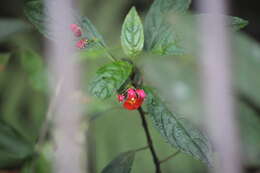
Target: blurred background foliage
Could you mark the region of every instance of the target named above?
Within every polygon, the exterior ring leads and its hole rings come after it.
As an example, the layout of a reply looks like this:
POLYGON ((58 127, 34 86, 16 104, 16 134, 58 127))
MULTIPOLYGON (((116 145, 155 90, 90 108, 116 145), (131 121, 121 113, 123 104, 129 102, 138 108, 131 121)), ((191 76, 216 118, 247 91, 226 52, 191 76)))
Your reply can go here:
MULTIPOLYGON (((1 172, 14 171, 19 171, 23 173, 43 173, 50 172, 53 146, 48 142, 41 146, 40 150, 35 146, 48 106, 48 89, 46 75, 46 60, 43 53, 44 49, 43 36, 30 25, 23 14, 23 4, 27 1, 13 0, 1 2, 0 11, 0 164, 1 172)), ((260 44, 255 40, 260 40, 260 24, 257 20, 260 12, 257 8, 259 2, 255 0, 248 2, 241 0, 237 1, 233 0, 231 4, 231 10, 230 15, 247 19, 250 23, 242 32, 232 32, 232 45, 235 93, 237 118, 240 127, 242 147, 241 147, 244 166, 247 172, 256 172, 260 167, 260 79, 258 75, 260 71, 260 44)), ((88 82, 100 65, 110 61, 103 57, 102 50, 94 50, 89 52, 81 51, 79 61, 82 67, 82 77, 83 89, 74 94, 77 99, 81 99, 83 107, 86 103, 87 111, 83 110, 85 118, 90 120, 89 134, 85 134, 88 139, 90 172, 99 172, 114 158, 121 152, 139 148, 147 145, 139 116, 136 112, 126 111, 118 104, 115 97, 109 100, 101 101, 89 96, 86 91, 88 82)), ((199 68, 197 60, 198 48, 196 41, 200 36, 189 19, 179 19, 177 24, 173 21, 176 30, 182 31, 181 35, 190 53, 180 56, 168 56, 160 57, 149 54, 143 54, 142 58, 137 60, 145 76, 145 82, 157 88, 172 110, 191 120, 201 127, 203 106, 200 101, 199 78, 198 74, 199 68)), ((143 18, 153 0, 134 0, 130 1, 112 0, 79 0, 79 8, 84 15, 88 16, 103 36, 113 53, 118 57, 124 57, 120 44, 121 25, 125 16, 133 4, 143 18)), ((185 154, 180 154, 171 160, 162 164, 163 172, 173 172, 177 173, 186 172, 200 173, 207 172, 204 165, 185 154)), ((154 168, 151 156, 148 150, 137 152, 132 172, 153 172, 154 168)), ((155 129, 151 127, 151 131, 159 158, 164 158, 176 151, 161 138, 155 129)), ((196 12, 195 1, 192 2, 191 11, 196 12)))

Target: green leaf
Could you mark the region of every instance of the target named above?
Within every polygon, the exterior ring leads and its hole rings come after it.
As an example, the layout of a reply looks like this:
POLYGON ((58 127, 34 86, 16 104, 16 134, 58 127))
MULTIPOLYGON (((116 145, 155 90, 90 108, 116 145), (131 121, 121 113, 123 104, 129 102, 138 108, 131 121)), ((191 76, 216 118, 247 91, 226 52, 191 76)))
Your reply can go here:
MULTIPOLYGON (((144 28, 145 38, 145 42, 144 46, 146 51, 150 51, 155 54, 164 55, 182 55, 186 52, 185 45, 187 44, 183 44, 183 40, 182 35, 185 34, 182 30, 178 30, 179 26, 174 26, 178 25, 178 22, 171 24, 167 21, 169 17, 169 14, 178 14, 170 16, 172 19, 174 16, 174 22, 179 17, 183 16, 183 14, 188 8, 190 4, 190 0, 156 0, 152 5, 145 19, 144 28)), ((242 19, 235 17, 229 17, 230 24, 233 29, 238 30, 246 26, 248 22, 242 19)), ((194 29, 193 26, 195 25, 191 25, 192 29, 194 29)), ((209 16, 211 15, 203 14, 201 15, 205 15, 209 16)), ((191 22, 194 23, 195 19, 191 22)), ((183 22, 184 21, 178 21, 183 22)), ((194 15, 197 16, 199 15, 194 15)))
POLYGON ((6 39, 6 37, 10 36, 15 33, 22 31, 25 31, 29 29, 28 25, 22 21, 17 19, 0 18, 0 41, 1 41, 5 39, 6 39))
POLYGON ((0 168, 5 168, 19 165, 29 157, 33 156, 33 146, 24 140, 22 136, 9 126, 3 123, 0 123, 0 168))
POLYGON ((234 53, 235 61, 234 59, 235 81, 235 85, 238 90, 240 90, 258 103, 260 103, 260 82, 258 74, 260 73, 260 67, 259 69, 260 63, 259 59, 260 55, 260 44, 253 38, 248 37, 246 34, 238 33, 234 33, 237 34, 230 38, 232 38, 232 43, 234 49, 234 53))
POLYGON ((231 22, 231 27, 236 30, 239 30, 243 28, 248 25, 249 22, 248 21, 238 17, 230 17, 231 19, 230 18, 231 22))
POLYGON ((40 32, 48 38, 51 39, 53 39, 53 35, 44 27, 48 26, 45 24, 45 20, 48 21, 51 19, 45 19, 44 10, 42 9, 44 9, 43 5, 41 1, 28 1, 30 2, 26 3, 24 10, 24 12, 27 18, 39 31, 40 32))
MULTIPOLYGON (((41 1, 31 1, 27 3, 26 3, 25 7, 24 12, 29 21, 40 31, 43 35, 52 40, 55 40, 54 34, 47 30, 46 25, 44 22, 53 23, 58 23, 58 22, 51 18, 46 16, 44 13, 44 7, 41 1)), ((72 8, 71 11, 73 15, 75 23, 81 27, 82 29, 82 37, 85 37, 91 40, 96 40, 93 42, 89 44, 93 44, 96 46, 104 48, 105 47, 105 43, 102 37, 98 32, 94 26, 87 17, 83 16, 79 16, 72 8)), ((59 26, 60 31, 64 30, 69 29, 69 26, 59 26)), ((54 3, 56 2, 51 2, 54 3)))
POLYGON ((195 158, 200 160, 205 163, 209 166, 212 166, 211 156, 212 154, 211 146, 206 136, 205 136, 188 121, 186 119, 178 117, 169 110, 166 106, 160 99, 159 97, 155 96, 154 92, 150 88, 145 88, 145 90, 148 95, 146 103, 148 112, 153 123, 156 128, 165 139, 169 143, 173 146, 179 149, 185 153, 189 154, 195 158))
POLYGON ((78 24, 82 29, 83 33, 83 37, 87 37, 88 39, 95 40, 94 45, 100 48, 106 48, 106 46, 105 42, 103 38, 99 33, 95 27, 88 18, 84 16, 85 17, 77 17, 78 19, 78 24))
POLYGON ((22 51, 21 52, 21 59, 20 57, 22 67, 23 69, 27 74, 30 81, 32 87, 37 90, 46 92, 48 91, 48 87, 47 72, 44 66, 45 66, 40 56, 33 51, 31 50, 24 50, 22 51))
POLYGON ((135 153, 134 151, 130 151, 128 152, 122 153, 109 163, 102 171, 102 173, 130 173, 133 163, 135 155, 135 153))
POLYGON ((237 105, 239 116, 239 124, 242 143, 243 155, 243 161, 246 165, 250 165, 259 166, 260 164, 259 155, 260 157, 260 144, 259 146, 260 140, 259 132, 260 130, 260 121, 259 114, 258 114, 247 105, 241 102, 237 105))
POLYGON ((52 171, 52 164, 54 156, 54 151, 50 145, 52 144, 47 143, 47 146, 46 144, 41 148, 41 152, 36 154, 38 156, 33 159, 29 160, 25 163, 21 169, 21 173, 51 173, 52 171))
MULTIPOLYGON (((243 28, 248 25, 248 21, 238 17, 231 16, 221 15, 223 17, 227 19, 228 26, 229 26, 236 31, 237 31, 243 28)), ((196 19, 197 18, 206 17, 212 20, 216 19, 214 17, 214 15, 208 14, 197 14, 199 15, 194 15, 196 19)))
POLYGON ((2 70, 3 72, 8 62, 11 55, 10 53, 1 53, 0 56, 0 73, 2 70))
POLYGON ((114 62, 106 65, 102 67, 97 71, 96 76, 90 85, 90 92, 97 97, 103 99, 110 97, 113 94, 125 83, 131 74, 132 72, 132 65, 129 63, 125 61, 116 61, 114 62))
POLYGON ((140 18, 135 8, 136 7, 132 7, 125 19, 122 27, 121 36, 121 43, 124 51, 127 55, 131 57, 135 56, 141 52, 143 48, 144 42, 144 36, 142 23, 140 18))
POLYGON ((183 54, 183 49, 179 44, 179 40, 177 34, 173 30, 171 26, 166 20, 166 14, 170 12, 179 13, 179 14, 183 13, 188 9, 191 2, 191 0, 155 0, 155 1, 152 5, 146 17, 145 18, 144 28, 145 38, 145 50, 150 51, 157 54, 164 55, 179 55, 183 54))

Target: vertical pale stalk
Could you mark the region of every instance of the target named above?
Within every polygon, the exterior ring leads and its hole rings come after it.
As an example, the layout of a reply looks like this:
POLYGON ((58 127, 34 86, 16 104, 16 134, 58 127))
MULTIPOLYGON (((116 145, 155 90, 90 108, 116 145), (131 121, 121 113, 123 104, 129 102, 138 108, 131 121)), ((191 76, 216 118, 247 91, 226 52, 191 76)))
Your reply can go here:
POLYGON ((46 9, 45 12, 51 22, 47 24, 47 28, 53 35, 56 41, 51 43, 46 44, 47 50, 47 57, 49 61, 51 71, 52 79, 54 78, 54 82, 51 86, 57 86, 58 82, 62 84, 60 90, 57 100, 54 115, 54 128, 53 132, 55 149, 54 153, 55 157, 54 169, 53 172, 58 173, 83 173, 85 169, 84 168, 86 161, 84 160, 85 148, 84 139, 80 127, 81 115, 78 101, 72 97, 80 87, 80 80, 78 67, 76 66, 75 59, 75 51, 73 47, 75 43, 73 41, 73 35, 70 30, 70 26, 73 22, 72 12, 71 11, 73 0, 45 0, 46 9))
POLYGON ((200 30, 202 42, 201 60, 201 68, 202 88, 205 113, 205 125, 209 133, 216 151, 217 152, 216 165, 213 170, 213 172, 220 173, 240 173, 241 169, 239 149, 239 140, 235 122, 234 105, 232 95, 231 62, 231 58, 229 34, 227 28, 226 19, 223 15, 226 11, 226 0, 200 0, 199 7, 203 12, 211 13, 205 17, 201 17, 200 30))

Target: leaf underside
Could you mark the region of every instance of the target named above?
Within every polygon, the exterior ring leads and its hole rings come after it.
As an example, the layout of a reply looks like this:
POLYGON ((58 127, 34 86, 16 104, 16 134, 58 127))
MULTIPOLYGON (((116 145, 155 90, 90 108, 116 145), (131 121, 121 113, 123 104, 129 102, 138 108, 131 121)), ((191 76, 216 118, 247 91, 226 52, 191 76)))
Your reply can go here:
MULTIPOLYGON (((147 14, 145 18, 144 29, 145 37, 145 41, 144 46, 145 50, 151 52, 155 54, 164 55, 176 55, 174 56, 182 55, 189 52, 186 49, 186 45, 183 41, 183 35, 182 30, 178 30, 178 22, 176 27, 174 22, 178 17, 188 15, 184 13, 186 13, 190 5, 191 0, 155 0, 147 14)), ((228 24, 232 29, 237 30, 241 29, 249 23, 247 21, 237 17, 227 16, 228 20, 228 24)), ((198 24, 192 22, 192 31, 198 28, 194 27, 198 24)), ((212 15, 206 14, 199 14, 201 15, 210 17, 212 15)), ((199 15, 191 15, 191 17, 195 16, 199 15)), ((192 20, 193 22, 197 20, 192 20)), ((211 19, 214 20, 214 17, 211 19)))
POLYGON ((148 112, 153 123, 155 127, 168 143, 184 152, 205 163, 209 166, 212 166, 211 156, 212 152, 211 146, 206 136, 205 136, 187 120, 183 118, 178 117, 170 111, 162 101, 156 96, 155 96, 153 91, 149 88, 145 88, 146 92, 147 92, 148 96, 146 103, 148 112))
POLYGON ((189 7, 191 2, 191 0, 155 0, 147 14, 145 18, 144 31, 145 29, 145 48, 147 51, 151 51, 157 54, 164 55, 181 55, 183 52, 183 48, 179 45, 179 41, 178 37, 176 33, 172 28, 170 24, 166 21, 166 14, 170 12, 172 12, 180 14, 184 13, 189 7))
POLYGON ((135 153, 134 151, 130 151, 128 152, 122 153, 109 163, 102 171, 102 173, 130 173, 133 163, 135 155, 135 153))

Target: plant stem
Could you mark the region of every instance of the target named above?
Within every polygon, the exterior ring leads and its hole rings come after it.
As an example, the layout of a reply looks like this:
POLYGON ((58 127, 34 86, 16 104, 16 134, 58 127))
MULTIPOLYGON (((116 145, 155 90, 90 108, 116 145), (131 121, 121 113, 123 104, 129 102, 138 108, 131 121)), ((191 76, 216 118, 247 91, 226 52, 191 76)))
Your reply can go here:
POLYGON ((108 58, 112 61, 116 61, 117 60, 107 49, 105 45, 101 42, 98 42, 101 44, 101 48, 104 48, 108 58))
POLYGON ((106 109, 106 110, 95 113, 92 115, 89 116, 92 118, 89 118, 90 123, 91 122, 95 120, 104 114, 117 109, 122 109, 122 107, 117 106, 113 106, 113 107, 106 109))
POLYGON ((145 118, 145 113, 141 106, 138 110, 139 113, 142 120, 142 125, 144 129, 147 140, 148 146, 152 155, 153 161, 155 166, 156 172, 157 173, 161 173, 160 162, 155 151, 152 140, 151 136, 149 131, 147 122, 145 118))
POLYGON ((145 150, 149 148, 149 146, 144 146, 146 147, 139 148, 134 151, 137 152, 145 150))
POLYGON ((107 55, 110 60, 112 61, 116 61, 117 59, 111 54, 106 50, 107 55))
POLYGON ((171 155, 160 161, 158 162, 161 164, 169 160, 174 157, 180 153, 180 150, 177 151, 171 155))
POLYGON ((117 60, 107 49, 106 45, 104 45, 101 41, 96 38, 95 38, 91 41, 96 42, 98 43, 98 47, 105 50, 105 52, 108 58, 113 62, 117 60))

